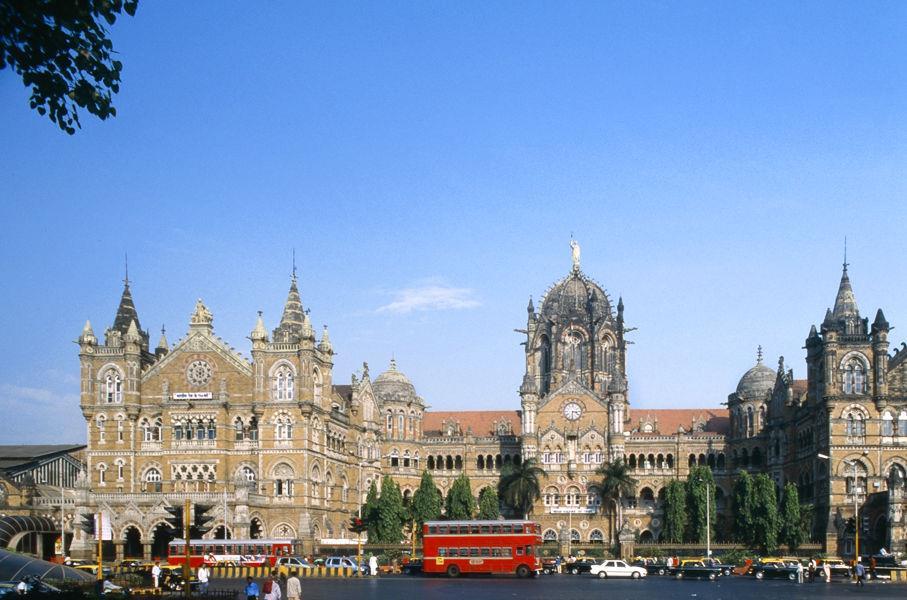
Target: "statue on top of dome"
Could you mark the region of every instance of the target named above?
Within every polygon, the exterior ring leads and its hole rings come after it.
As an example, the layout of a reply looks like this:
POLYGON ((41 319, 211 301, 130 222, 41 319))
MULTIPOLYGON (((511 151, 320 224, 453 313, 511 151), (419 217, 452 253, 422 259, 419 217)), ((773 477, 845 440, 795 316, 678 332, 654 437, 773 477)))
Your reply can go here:
POLYGON ((581 252, 580 247, 578 243, 575 239, 571 239, 570 245, 572 252, 573 271, 580 271, 580 256, 581 252))

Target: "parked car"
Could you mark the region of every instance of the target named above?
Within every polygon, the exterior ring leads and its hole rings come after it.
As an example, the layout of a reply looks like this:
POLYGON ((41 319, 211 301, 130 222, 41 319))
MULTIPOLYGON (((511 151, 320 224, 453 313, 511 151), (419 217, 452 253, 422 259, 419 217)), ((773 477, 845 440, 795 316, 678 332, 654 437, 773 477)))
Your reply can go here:
MULTIPOLYGON (((85 572, 89 573, 96 576, 97 574, 97 563, 93 564, 84 564, 73 567, 74 569, 85 572)), ((104 577, 109 577, 112 573, 112 567, 104 565, 102 568, 102 573, 104 577)))
POLYGON ((283 556, 278 558, 277 558, 274 566, 277 568, 279 574, 287 575, 294 570, 301 572, 313 568, 313 565, 304 558, 300 557, 291 557, 283 556))
POLYGON ((546 557, 541 560, 542 566, 542 573, 547 574, 552 574, 557 573, 557 559, 552 557, 546 557))
POLYGON ((574 575, 590 573, 593 566, 598 563, 592 559, 581 559, 572 562, 564 564, 564 571, 570 574, 574 575))
POLYGON ((360 565, 357 567, 356 561, 352 558, 349 557, 333 556, 326 559, 324 565, 326 567, 348 568, 356 570, 365 575, 368 575, 368 565, 360 565))
POLYGON ((649 575, 666 575, 670 569, 666 563, 658 561, 654 559, 642 559, 634 562, 632 566, 637 566, 645 569, 649 575))
POLYGON ((852 571, 850 566, 842 560, 838 559, 824 559, 819 563, 819 568, 822 569, 825 563, 829 566, 832 578, 843 578, 850 579, 852 575, 852 571))
POLYGON ((774 562, 770 562, 765 564, 761 564, 754 567, 753 572, 755 578, 759 580, 766 579, 787 579, 793 581, 797 580, 797 573, 798 569, 796 564, 792 563, 774 562))
POLYGON ((629 565, 624 560, 606 560, 601 563, 592 565, 589 573, 602 579, 611 578, 625 578, 640 579, 646 577, 647 571, 643 567, 629 565))
POLYGON ((422 573, 422 567, 423 563, 422 559, 411 559, 403 564, 401 568, 403 574, 410 575, 416 575, 422 573))
POLYGON ((713 564, 709 564, 705 561, 699 560, 688 560, 683 562, 680 568, 674 570, 674 575, 676 579, 706 579, 713 581, 723 574, 721 566, 713 564))

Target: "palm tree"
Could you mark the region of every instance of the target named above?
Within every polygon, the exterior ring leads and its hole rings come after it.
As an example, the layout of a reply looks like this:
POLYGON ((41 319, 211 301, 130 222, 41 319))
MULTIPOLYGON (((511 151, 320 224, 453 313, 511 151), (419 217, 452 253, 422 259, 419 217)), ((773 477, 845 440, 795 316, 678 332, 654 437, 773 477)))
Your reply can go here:
POLYGON ((498 485, 498 494, 506 506, 527 518, 535 501, 541 497, 540 479, 547 476, 546 472, 540 467, 535 459, 527 459, 518 464, 509 463, 502 471, 498 485))
POLYGON ((604 505, 610 505, 609 500, 614 501, 617 509, 613 514, 614 518, 614 523, 611 529, 612 533, 612 544, 615 530, 619 527, 622 515, 621 506, 622 497, 634 497, 637 480, 630 476, 628 464, 621 458, 617 458, 608 463, 602 465, 595 473, 603 478, 599 486, 604 505))

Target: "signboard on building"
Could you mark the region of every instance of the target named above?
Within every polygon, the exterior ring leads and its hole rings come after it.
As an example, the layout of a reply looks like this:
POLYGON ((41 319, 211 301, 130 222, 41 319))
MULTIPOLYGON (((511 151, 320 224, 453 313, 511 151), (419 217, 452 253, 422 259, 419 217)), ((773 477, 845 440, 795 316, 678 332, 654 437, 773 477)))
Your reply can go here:
POLYGON ((178 392, 172 394, 172 399, 177 400, 209 400, 213 398, 213 394, 210 392, 178 392))
POLYGON ((598 510, 594 507, 552 507, 549 509, 549 513, 558 514, 595 514, 598 510))

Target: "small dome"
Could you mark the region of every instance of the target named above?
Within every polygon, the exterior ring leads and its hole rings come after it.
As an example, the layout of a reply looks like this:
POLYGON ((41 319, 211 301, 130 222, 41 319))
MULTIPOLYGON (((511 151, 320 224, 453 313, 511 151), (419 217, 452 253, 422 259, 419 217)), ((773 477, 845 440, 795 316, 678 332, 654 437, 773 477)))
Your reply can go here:
POLYGON ((392 358, 388 370, 380 374, 372 383, 372 387, 376 395, 381 402, 394 402, 392 401, 404 402, 421 401, 417 395, 414 386, 406 376, 402 372, 397 369, 396 361, 392 358))
POLYGON ((776 374, 774 370, 762 364, 760 360, 757 364, 746 372, 740 380, 736 390, 738 396, 748 398, 761 398, 766 396, 774 387, 776 374))

